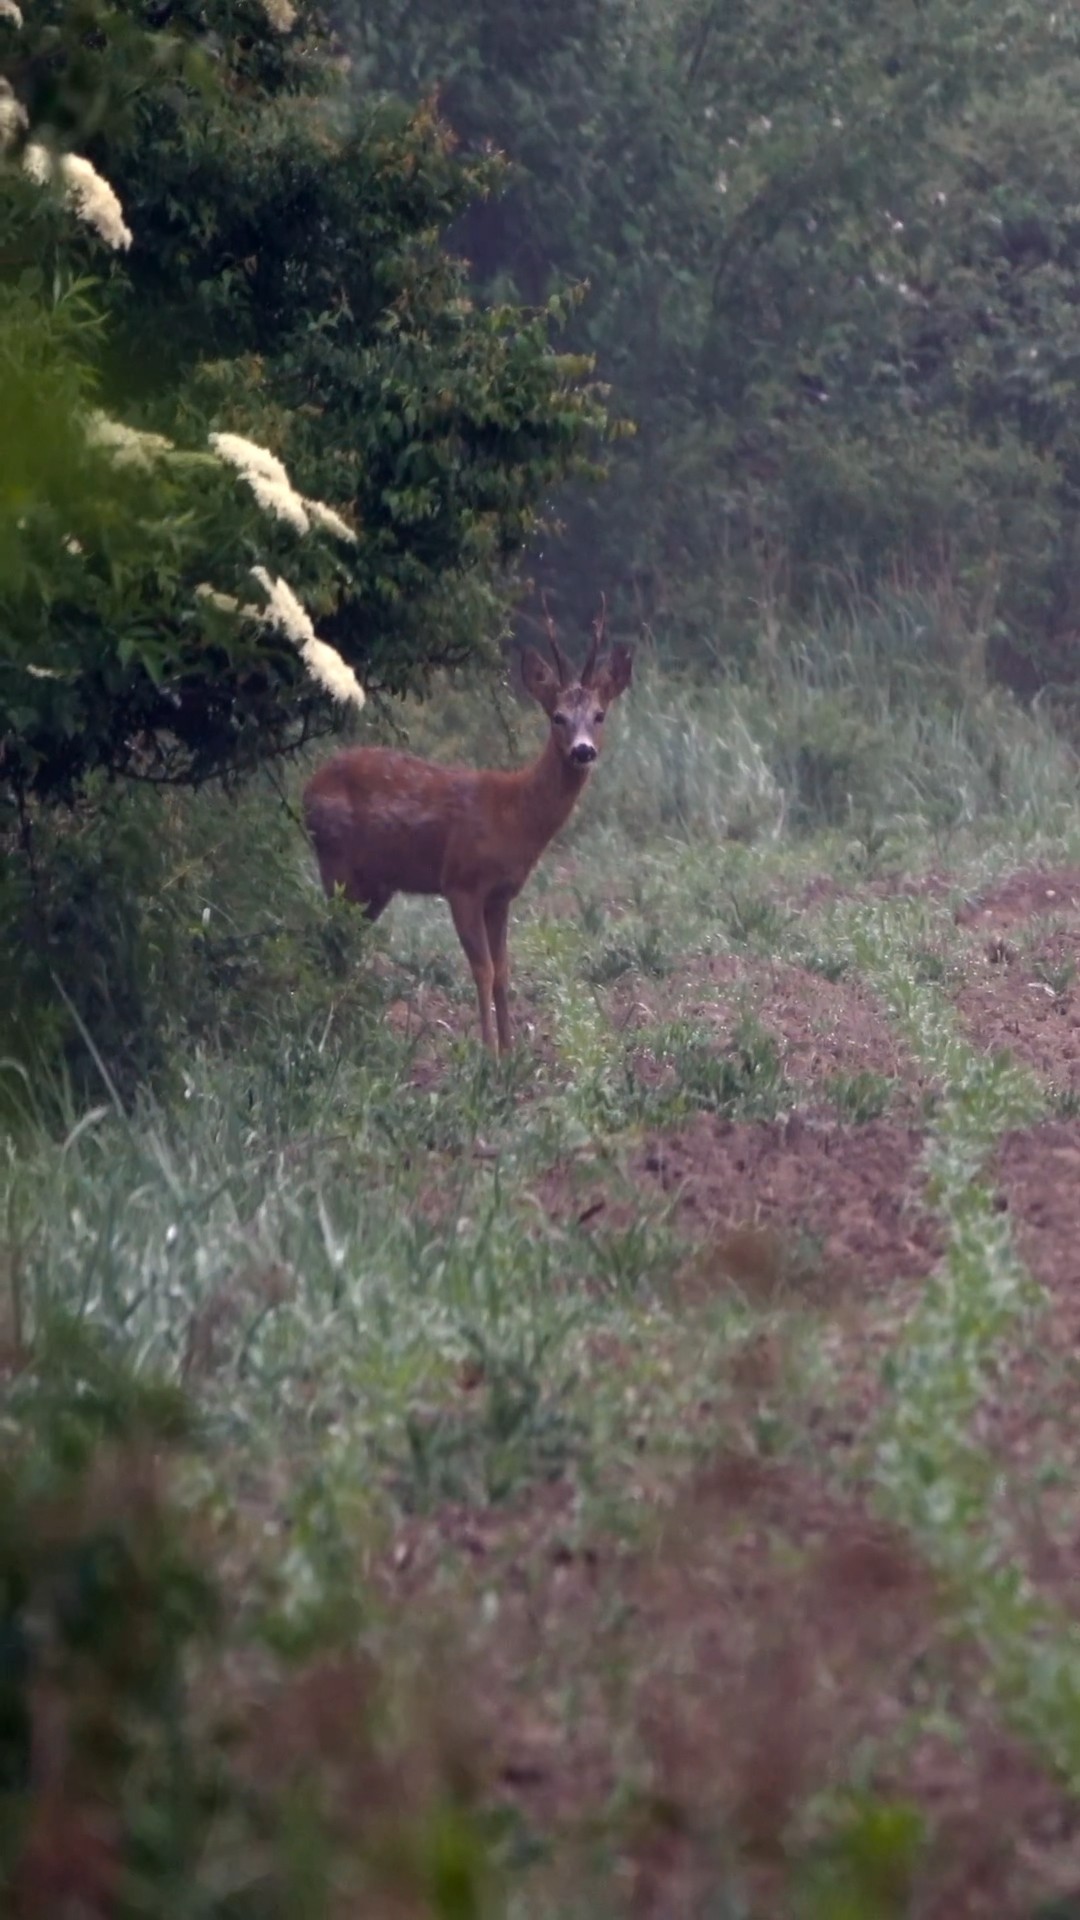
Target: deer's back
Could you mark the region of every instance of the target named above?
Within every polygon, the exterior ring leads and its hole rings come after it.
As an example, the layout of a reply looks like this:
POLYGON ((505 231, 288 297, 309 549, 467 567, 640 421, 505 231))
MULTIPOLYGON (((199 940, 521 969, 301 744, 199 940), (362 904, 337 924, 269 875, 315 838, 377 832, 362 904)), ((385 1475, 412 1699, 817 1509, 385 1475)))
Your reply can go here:
POLYGON ((339 753, 318 769, 303 791, 304 816, 322 868, 346 882, 345 868, 358 887, 388 887, 396 891, 441 892, 448 848, 463 830, 467 834, 478 803, 477 775, 468 770, 441 766, 404 752, 380 748, 353 748, 339 753))

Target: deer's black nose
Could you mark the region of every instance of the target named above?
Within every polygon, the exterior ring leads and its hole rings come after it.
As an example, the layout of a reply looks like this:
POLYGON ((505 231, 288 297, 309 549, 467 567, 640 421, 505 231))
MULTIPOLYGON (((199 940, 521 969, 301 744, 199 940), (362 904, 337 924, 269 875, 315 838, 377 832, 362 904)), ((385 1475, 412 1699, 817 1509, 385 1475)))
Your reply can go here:
POLYGON ((593 743, 586 741, 578 741, 572 749, 571 756, 574 761, 581 765, 592 763, 597 757, 597 749, 593 743))

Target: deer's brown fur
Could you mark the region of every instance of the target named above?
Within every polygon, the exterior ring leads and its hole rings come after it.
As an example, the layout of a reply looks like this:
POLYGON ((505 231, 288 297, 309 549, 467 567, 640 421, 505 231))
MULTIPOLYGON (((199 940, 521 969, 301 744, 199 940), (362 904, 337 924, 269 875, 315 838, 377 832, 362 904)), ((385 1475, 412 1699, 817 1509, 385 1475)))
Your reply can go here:
POLYGON ((524 685, 549 715, 549 736, 533 765, 511 772, 442 766, 390 748, 354 748, 337 754, 317 771, 303 793, 304 814, 328 895, 340 886, 374 921, 397 892, 445 896, 475 981, 483 1043, 505 1052, 511 1045, 508 993, 507 933, 509 908, 548 844, 570 816, 598 754, 606 707, 631 681, 631 656, 621 645, 596 664, 604 627, 601 615, 582 674, 575 679, 559 651, 549 622, 557 673, 531 648, 522 655, 524 685))

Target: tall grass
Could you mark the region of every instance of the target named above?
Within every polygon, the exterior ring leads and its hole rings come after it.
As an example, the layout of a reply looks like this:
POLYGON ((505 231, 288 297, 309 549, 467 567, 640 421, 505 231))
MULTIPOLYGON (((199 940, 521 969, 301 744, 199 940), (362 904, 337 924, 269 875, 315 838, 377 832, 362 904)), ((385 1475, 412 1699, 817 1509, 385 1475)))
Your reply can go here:
POLYGON ((984 690, 961 702, 947 700, 931 685, 921 698, 901 698, 894 688, 843 683, 804 656, 785 662, 768 691, 721 679, 707 686, 662 676, 645 661, 639 673, 639 698, 624 717, 596 777, 587 818, 640 835, 711 836, 759 843, 784 833, 850 828, 870 815, 913 839, 928 830, 942 840, 967 831, 1003 829, 1018 840, 1062 831, 1071 823, 1076 777, 1076 754, 1040 713, 1024 710, 1008 695, 984 690))
MULTIPOLYGON (((767 842, 783 835, 849 827, 873 815, 914 839, 1004 829, 1010 838, 1050 837, 1070 828, 1077 757, 1049 717, 987 684, 981 633, 968 629, 952 600, 897 592, 890 599, 862 606, 856 615, 808 629, 770 652, 768 673, 749 683, 716 669, 706 674, 665 669, 651 645, 637 648, 634 690, 614 717, 603 758, 569 833, 575 844, 586 843, 591 826, 619 829, 632 842, 657 836, 767 842)), ((427 707, 406 712, 406 723, 416 749, 490 765, 514 750, 515 712, 481 691, 448 687, 427 707)), ((542 721, 527 712, 516 729, 519 756, 542 738, 542 721)))

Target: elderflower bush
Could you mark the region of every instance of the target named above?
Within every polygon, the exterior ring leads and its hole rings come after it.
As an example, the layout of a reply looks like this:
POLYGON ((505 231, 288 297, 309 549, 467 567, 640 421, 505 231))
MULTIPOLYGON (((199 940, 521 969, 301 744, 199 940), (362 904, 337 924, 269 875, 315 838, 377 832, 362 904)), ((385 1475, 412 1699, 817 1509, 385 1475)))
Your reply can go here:
POLYGON ((298 494, 284 464, 266 450, 235 436, 212 434, 204 445, 183 447, 164 434, 134 427, 86 404, 92 382, 78 363, 81 330, 91 324, 76 295, 61 308, 44 340, 30 304, 9 292, 0 306, 0 332, 10 377, 0 407, 11 414, 0 493, 0 781, 32 792, 62 762, 69 790, 99 762, 150 777, 197 777, 228 758, 234 765, 256 756, 343 703, 360 708, 365 696, 353 668, 319 635, 313 615, 333 578, 336 553, 357 537, 334 508, 298 494), (109 723, 111 703, 126 693, 143 725, 118 741, 109 723), (43 371, 53 405, 50 434, 19 434, 20 418, 44 425, 39 400, 43 371))
MULTIPOLYGON (((254 717, 280 734, 292 716, 287 708, 255 716, 236 691, 247 682, 291 687, 297 658, 312 682, 301 715, 317 694, 356 709, 366 700, 353 668, 316 632, 309 611, 287 580, 259 564, 245 568, 265 592, 265 603, 249 605, 193 576, 212 552, 222 571, 235 573, 249 548, 267 545, 267 530, 252 527, 252 506, 226 492, 234 475, 259 513, 302 541, 314 535, 356 544, 354 528, 331 505, 298 492, 278 455, 235 432, 210 432, 206 449, 182 445, 84 403, 93 380, 80 357, 93 324, 79 295, 58 304, 49 327, 22 288, 0 287, 0 348, 7 366, 6 478, 0 500, 0 604, 9 615, 0 642, 0 782, 15 796, 53 784, 57 756, 66 761, 60 788, 71 793, 104 742, 110 768, 173 777, 212 772, 225 744, 233 761, 254 717), (117 742, 108 725, 94 733, 94 712, 107 708, 118 667, 136 686, 143 681, 142 728, 117 742), (230 713, 218 687, 197 691, 209 653, 224 653, 234 682, 230 713)), ((116 192, 87 158, 30 139, 31 119, 8 79, 0 79, 0 160, 35 187, 56 192, 60 205, 113 252, 128 252, 134 237, 116 192)), ((294 28, 294 9, 266 7, 275 34, 294 28)), ((24 19, 11 0, 0 0, 0 19, 20 30, 24 19)), ((316 592, 328 566, 306 561, 307 579, 316 592)))
MULTIPOLYGON (((85 403, 93 380, 81 357, 93 321, 77 294, 58 304, 49 329, 24 283, 0 288, 0 347, 7 370, 6 474, 0 497, 0 593, 9 614, 0 643, 0 778, 13 793, 32 791, 61 752, 67 761, 62 785, 68 793, 95 762, 94 714, 120 670, 145 683, 142 728, 120 743, 103 728, 113 769, 197 774, 205 715, 196 712, 185 728, 185 700, 199 656, 224 646, 232 668, 265 684, 295 679, 294 665, 277 642, 287 640, 316 690, 338 703, 362 708, 365 696, 352 667, 316 633, 310 614, 286 579, 259 565, 247 569, 265 591, 265 605, 247 605, 203 582, 192 588, 190 574, 207 551, 235 572, 242 547, 260 540, 242 503, 224 497, 232 473, 248 486, 255 508, 305 541, 313 532, 355 545, 357 533, 333 507, 299 493, 281 459, 236 432, 210 432, 207 450, 180 447, 166 435, 129 424, 85 403), (235 616, 227 643, 218 624, 221 613, 235 616), (222 528, 232 532, 234 550, 222 549, 222 528)), ((0 160, 42 191, 56 189, 60 205, 112 251, 129 250, 134 239, 117 193, 88 159, 29 138, 30 116, 7 79, 0 79, 0 160)), ((296 21, 291 7, 266 9, 273 30, 287 33, 296 21)), ((242 730, 251 716, 235 699, 225 729, 242 730)), ((25 25, 20 10, 4 0, 1 18, 17 30, 25 25)))
MULTIPOLYGON (((39 141, 30 140, 22 147, 21 168, 27 179, 43 189, 56 184, 65 203, 111 250, 125 249, 131 246, 132 234, 124 219, 121 203, 111 184, 103 178, 88 159, 73 152, 54 153, 39 141)), ((29 115, 6 77, 0 76, 0 159, 9 154, 29 128, 29 115)), ((24 26, 22 13, 12 0, 0 0, 0 21, 20 29, 24 26)))
POLYGON ((432 108, 356 97, 364 84, 298 0, 204 0, 198 9, 146 9, 135 0, 36 0, 0 23, 19 53, 0 103, 0 832, 6 803, 74 796, 94 770, 176 780, 242 771, 357 709, 363 690, 422 693, 433 668, 495 661, 518 561, 543 505, 608 423, 586 359, 555 350, 566 299, 539 311, 477 306, 443 239, 471 202, 499 185, 501 161, 462 157, 432 108))

